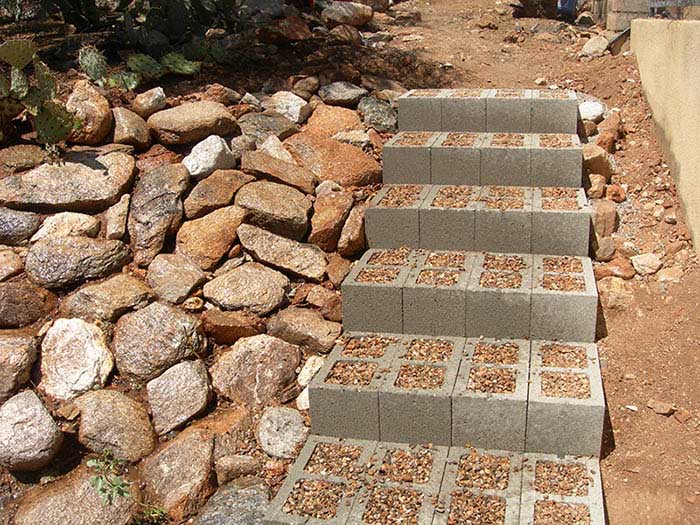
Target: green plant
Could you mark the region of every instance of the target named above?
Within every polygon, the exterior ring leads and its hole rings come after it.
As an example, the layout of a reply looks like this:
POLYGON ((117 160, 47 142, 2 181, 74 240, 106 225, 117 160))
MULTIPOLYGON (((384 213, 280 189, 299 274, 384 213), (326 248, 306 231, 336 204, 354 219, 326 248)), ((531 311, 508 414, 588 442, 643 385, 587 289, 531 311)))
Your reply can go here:
POLYGON ((131 494, 129 490, 130 483, 123 478, 126 462, 115 458, 106 450, 101 457, 88 460, 86 464, 89 468, 93 470, 94 474, 90 479, 90 483, 97 492, 102 500, 104 504, 112 504, 116 498, 131 498, 131 494))
POLYGON ((160 507, 150 506, 146 506, 146 509, 134 518, 134 525, 160 525, 164 523, 168 520, 168 515, 166 511, 160 507))
POLYGON ((82 71, 86 73, 93 82, 100 82, 107 76, 108 66, 106 58, 96 47, 89 45, 80 48, 78 56, 79 65, 82 71))

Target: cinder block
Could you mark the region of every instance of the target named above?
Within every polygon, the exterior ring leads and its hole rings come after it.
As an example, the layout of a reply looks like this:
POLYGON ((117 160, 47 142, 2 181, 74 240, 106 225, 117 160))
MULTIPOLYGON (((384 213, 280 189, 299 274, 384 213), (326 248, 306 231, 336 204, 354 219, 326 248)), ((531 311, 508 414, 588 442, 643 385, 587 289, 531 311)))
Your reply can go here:
POLYGON ((411 90, 399 97, 398 101, 399 131, 442 131, 442 101, 450 95, 451 90, 431 89, 419 89, 417 90, 411 90))
POLYGON ((442 129, 445 131, 468 132, 482 132, 486 131, 486 96, 489 90, 475 89, 453 89, 449 95, 442 100, 442 129))
POLYGON ((587 256, 589 247, 591 209, 583 188, 535 188, 533 195, 532 233, 532 253, 541 254, 587 256))
POLYGON ((383 148, 383 183, 388 184, 431 184, 431 147, 439 137, 439 133, 423 132, 398 132, 383 148))
MULTIPOLYGON (((393 362, 384 388, 379 394, 380 437, 384 441, 408 443, 430 443, 449 446, 451 438, 451 396, 454 386, 465 340, 456 338, 442 338, 433 340, 437 344, 452 345, 452 352, 449 359, 442 361, 429 361, 410 358, 415 357, 402 352, 393 362)), ((414 338, 407 337, 403 344, 410 345, 414 338)), ((430 339, 422 337, 419 343, 426 344, 430 339)))
POLYGON ((582 146, 577 135, 573 134, 534 134, 532 138, 532 147, 530 157, 530 171, 531 177, 529 185, 534 187, 538 186, 545 187, 572 187, 577 188, 582 185, 583 159, 582 146))
POLYGON ((525 133, 493 133, 484 137, 481 149, 481 185, 512 186, 530 186, 531 178, 530 172, 531 166, 530 158, 532 147, 533 136, 525 133))
POLYGON ((623 31, 630 27, 632 20, 639 18, 646 18, 649 13, 638 13, 616 12, 610 12, 606 18, 606 28, 610 31, 616 31, 618 32, 623 31))
POLYGON ((532 190, 528 188, 514 187, 493 187, 487 186, 482 188, 475 214, 475 239, 474 244, 475 250, 483 251, 531 253, 532 215, 532 190))
POLYGON ((481 177, 481 147, 486 135, 474 133, 441 133, 431 147, 431 183, 447 185, 479 185, 481 177))
POLYGON ((505 525, 515 525, 519 524, 520 504, 520 493, 522 481, 522 455, 517 453, 468 448, 451 447, 438 501, 444 511, 435 515, 433 525, 442 525, 466 523, 497 523, 505 525), (473 513, 463 515, 459 508, 471 509, 473 513), (476 516, 480 521, 473 521, 476 516))
POLYGON ((543 521, 536 518, 540 515, 557 516, 561 523, 586 523, 592 525, 602 525, 606 524, 603 503, 602 485, 598 461, 593 458, 567 456, 563 457, 541 454, 525 454, 523 473, 520 520, 520 525, 529 525, 543 521))
POLYGON ((478 199, 482 188, 475 186, 433 186, 431 191, 421 206, 419 214, 420 234, 420 242, 421 248, 437 250, 462 250, 469 251, 474 249, 476 208, 480 205, 478 199))
POLYGON ((404 246, 415 248, 420 246, 419 210, 430 190, 430 186, 410 185, 387 185, 379 191, 371 201, 365 212, 365 231, 369 246, 373 248, 396 248, 404 246))
POLYGON ((597 290, 590 259, 581 257, 546 256, 536 255, 534 262, 533 282, 531 302, 531 339, 595 342, 598 298, 597 290))
POLYGON ((531 129, 531 108, 532 94, 530 90, 496 89, 488 90, 486 101, 486 131, 491 132, 529 133, 531 129))
POLYGON ((564 133, 573 134, 577 133, 578 113, 578 104, 576 93, 571 90, 534 90, 532 96, 531 133, 564 133))
POLYGON ((448 447, 422 443, 416 444, 409 444, 397 442, 382 442, 378 443, 373 452, 371 461, 368 465, 367 473, 371 481, 383 486, 406 487, 413 487, 434 494, 439 492, 442 482, 449 451, 448 447))
POLYGON ((526 445, 526 451, 565 455, 600 456, 605 410, 605 403, 596 344, 587 343, 561 343, 534 341, 532 347, 526 445), (543 350, 546 354, 543 363, 543 350))
POLYGON ((473 344, 468 341, 464 356, 461 363, 452 399, 452 446, 471 446, 479 448, 492 448, 517 452, 524 451, 525 439, 529 369, 528 354, 529 344, 525 341, 517 341, 520 350, 518 363, 514 365, 496 365, 473 362, 473 344))
POLYGON ((478 254, 475 260, 467 292, 467 309, 466 332, 467 336, 528 338, 531 332, 530 321, 532 274, 532 256, 524 254, 506 256, 502 254, 478 254), (500 265, 499 260, 519 262, 516 267, 504 263, 500 265), (510 268, 521 268, 517 271, 507 270, 510 268))

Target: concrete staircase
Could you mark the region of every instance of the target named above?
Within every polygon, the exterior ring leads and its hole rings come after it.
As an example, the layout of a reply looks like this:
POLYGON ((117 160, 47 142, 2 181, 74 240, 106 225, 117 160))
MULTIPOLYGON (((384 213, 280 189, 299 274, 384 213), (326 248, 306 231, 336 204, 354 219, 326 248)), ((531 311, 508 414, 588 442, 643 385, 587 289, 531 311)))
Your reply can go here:
POLYGON ((605 407, 595 336, 598 297, 588 252, 590 212, 581 184, 582 151, 576 132, 578 104, 572 91, 467 90, 413 90, 399 99, 399 132, 384 149, 384 187, 371 201, 365 220, 369 249, 342 284, 344 335, 310 385, 311 436, 266 515, 266 524, 574 524, 605 524, 599 466, 605 407))

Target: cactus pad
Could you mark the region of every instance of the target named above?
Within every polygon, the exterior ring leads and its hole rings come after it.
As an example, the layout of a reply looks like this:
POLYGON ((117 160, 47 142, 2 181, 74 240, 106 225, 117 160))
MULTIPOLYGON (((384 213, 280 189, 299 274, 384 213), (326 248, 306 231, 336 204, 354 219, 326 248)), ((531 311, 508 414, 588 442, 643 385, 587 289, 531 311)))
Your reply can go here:
POLYGON ((22 69, 31 62, 37 50, 37 46, 33 41, 25 39, 18 39, 6 41, 0 46, 0 59, 13 67, 21 70, 22 69))
POLYGON ((78 60, 80 67, 84 73, 86 73, 91 80, 96 82, 106 77, 108 68, 107 61, 105 57, 98 49, 93 46, 84 46, 79 51, 78 60))
POLYGON ((74 116, 59 104, 54 101, 45 101, 39 110, 34 120, 34 126, 37 133, 37 138, 39 142, 46 144, 53 144, 67 139, 76 126, 74 116))
POLYGON ((157 79, 164 75, 163 67, 156 60, 149 56, 144 54, 136 54, 128 56, 127 63, 130 70, 138 74, 145 79, 157 79))
POLYGON ((201 63, 187 60, 182 54, 173 52, 165 55, 161 58, 161 64, 165 67, 168 72, 184 75, 193 75, 199 73, 201 67, 201 63))

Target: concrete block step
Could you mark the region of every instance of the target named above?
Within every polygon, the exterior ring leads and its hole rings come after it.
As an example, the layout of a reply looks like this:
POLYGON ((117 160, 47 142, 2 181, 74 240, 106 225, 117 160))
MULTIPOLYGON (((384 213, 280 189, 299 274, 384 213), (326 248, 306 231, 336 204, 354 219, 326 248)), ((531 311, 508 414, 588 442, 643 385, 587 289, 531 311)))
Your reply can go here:
POLYGON ((586 523, 600 525, 605 523, 601 477, 596 458, 512 453, 500 450, 426 445, 407 447, 400 444, 370 440, 351 440, 312 435, 288 472, 287 478, 270 505, 263 521, 264 525, 309 524, 388 525, 411 523, 419 525, 441 525, 476 522, 474 516, 480 516, 478 523, 502 523, 508 525, 529 525, 542 521, 553 524, 552 517, 561 518, 560 523, 586 523))
POLYGON ((314 433, 339 437, 391 441, 413 444, 426 442, 447 446, 468 443, 474 446, 498 448, 502 450, 598 456, 600 452, 605 408, 596 344, 516 339, 435 337, 431 336, 349 332, 343 341, 336 346, 310 385, 310 416, 314 433))
POLYGON ((620 32, 625 30, 631 26, 631 21, 638 18, 647 18, 649 13, 639 13, 617 12, 610 12, 606 18, 606 29, 612 31, 620 32))
POLYGON ((369 246, 373 248, 395 248, 405 246, 413 248, 530 253, 586 256, 589 252, 591 220, 591 209, 583 189, 551 187, 541 188, 493 186, 392 185, 386 185, 373 197, 365 214, 365 230, 369 246))
POLYGON ((399 132, 383 147, 383 181, 387 184, 448 184, 522 186, 547 186, 580 187, 582 183, 582 145, 577 135, 573 134, 478 133, 399 132))
POLYGON ((408 91, 398 99, 399 117, 399 131, 451 131, 541 133, 577 133, 578 104, 575 92, 568 90, 524 90, 502 89, 423 89, 408 91))

